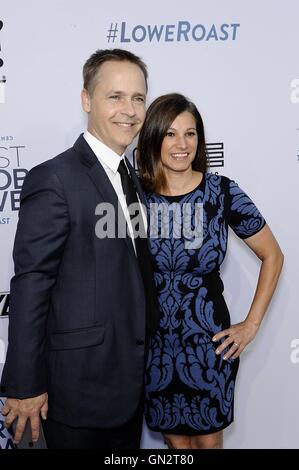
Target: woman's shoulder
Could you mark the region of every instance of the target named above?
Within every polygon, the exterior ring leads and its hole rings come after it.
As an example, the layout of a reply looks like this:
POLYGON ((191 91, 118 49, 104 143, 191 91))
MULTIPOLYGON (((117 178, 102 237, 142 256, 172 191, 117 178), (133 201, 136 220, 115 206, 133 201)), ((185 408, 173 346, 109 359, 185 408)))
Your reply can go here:
POLYGON ((210 172, 210 171, 205 173, 205 177, 206 181, 212 184, 217 184, 221 186, 227 186, 234 182, 234 180, 229 177, 225 175, 220 174, 217 172, 210 172))

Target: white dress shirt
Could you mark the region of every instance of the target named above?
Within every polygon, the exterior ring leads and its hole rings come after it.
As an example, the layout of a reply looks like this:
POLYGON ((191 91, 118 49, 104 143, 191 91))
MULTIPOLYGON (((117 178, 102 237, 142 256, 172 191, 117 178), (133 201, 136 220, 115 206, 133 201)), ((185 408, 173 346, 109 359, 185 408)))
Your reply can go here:
MULTIPOLYGON (((123 191, 120 174, 119 175, 118 168, 121 160, 124 159, 124 154, 120 156, 90 133, 89 131, 85 131, 84 138, 95 154, 106 173, 117 195, 119 202, 124 214, 128 227, 128 231, 132 241, 135 252, 136 253, 133 230, 125 196, 123 191)), ((142 210, 142 215, 145 228, 147 228, 147 222, 144 210, 142 210)), ((137 193, 138 200, 140 204, 139 196, 137 193)))

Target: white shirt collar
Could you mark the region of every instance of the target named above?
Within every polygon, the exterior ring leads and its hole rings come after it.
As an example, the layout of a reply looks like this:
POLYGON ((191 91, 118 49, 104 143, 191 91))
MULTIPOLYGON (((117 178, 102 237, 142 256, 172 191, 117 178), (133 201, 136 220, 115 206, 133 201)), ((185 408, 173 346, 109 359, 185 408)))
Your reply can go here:
POLYGON ((86 130, 83 135, 85 139, 97 157, 104 167, 108 167, 112 172, 116 174, 121 160, 124 159, 124 154, 120 156, 110 148, 94 136, 87 130, 86 130))

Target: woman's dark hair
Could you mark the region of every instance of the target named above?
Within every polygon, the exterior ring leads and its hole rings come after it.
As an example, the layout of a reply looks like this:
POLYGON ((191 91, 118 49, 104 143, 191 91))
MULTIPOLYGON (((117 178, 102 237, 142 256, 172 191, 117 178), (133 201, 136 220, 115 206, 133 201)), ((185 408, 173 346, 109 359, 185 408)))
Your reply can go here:
POLYGON ((186 111, 191 113, 195 119, 198 138, 198 145, 195 158, 192 163, 192 168, 203 173, 206 171, 206 147, 203 122, 200 114, 196 106, 183 95, 176 93, 159 96, 150 106, 147 111, 144 124, 140 133, 137 150, 137 155, 140 179, 145 190, 159 192, 167 188, 166 179, 161 160, 161 150, 162 142, 171 125, 178 115, 186 111))

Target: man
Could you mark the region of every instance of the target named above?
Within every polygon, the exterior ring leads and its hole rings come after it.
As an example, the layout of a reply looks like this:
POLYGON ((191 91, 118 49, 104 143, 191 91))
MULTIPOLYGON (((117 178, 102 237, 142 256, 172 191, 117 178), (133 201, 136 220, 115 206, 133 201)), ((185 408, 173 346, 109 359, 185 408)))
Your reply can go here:
POLYGON ((8 353, 2 377, 1 393, 8 398, 2 412, 6 417, 7 427, 17 418, 15 441, 20 441, 27 419, 31 424, 33 442, 38 439, 40 415, 43 420, 48 448, 139 448, 142 424, 142 399, 145 345, 145 319, 149 330, 154 328, 156 320, 152 280, 149 270, 147 240, 143 239, 142 251, 138 239, 130 238, 135 232, 128 210, 128 198, 124 191, 123 176, 119 171, 121 160, 129 186, 134 184, 133 199, 142 200, 142 191, 132 168, 124 158, 124 152, 141 128, 145 117, 145 100, 147 88, 147 73, 145 64, 135 55, 127 51, 116 49, 96 51, 87 61, 83 68, 84 86, 82 93, 82 106, 88 117, 88 131, 79 137, 74 146, 55 158, 39 165, 30 171, 23 185, 20 214, 14 249, 15 273, 11 285, 11 296, 8 353), (96 234, 96 206, 104 201, 116 209, 121 206, 120 215, 127 224, 128 231, 123 238, 115 237, 99 238, 96 234), (143 266, 148 265, 147 274, 143 266))

